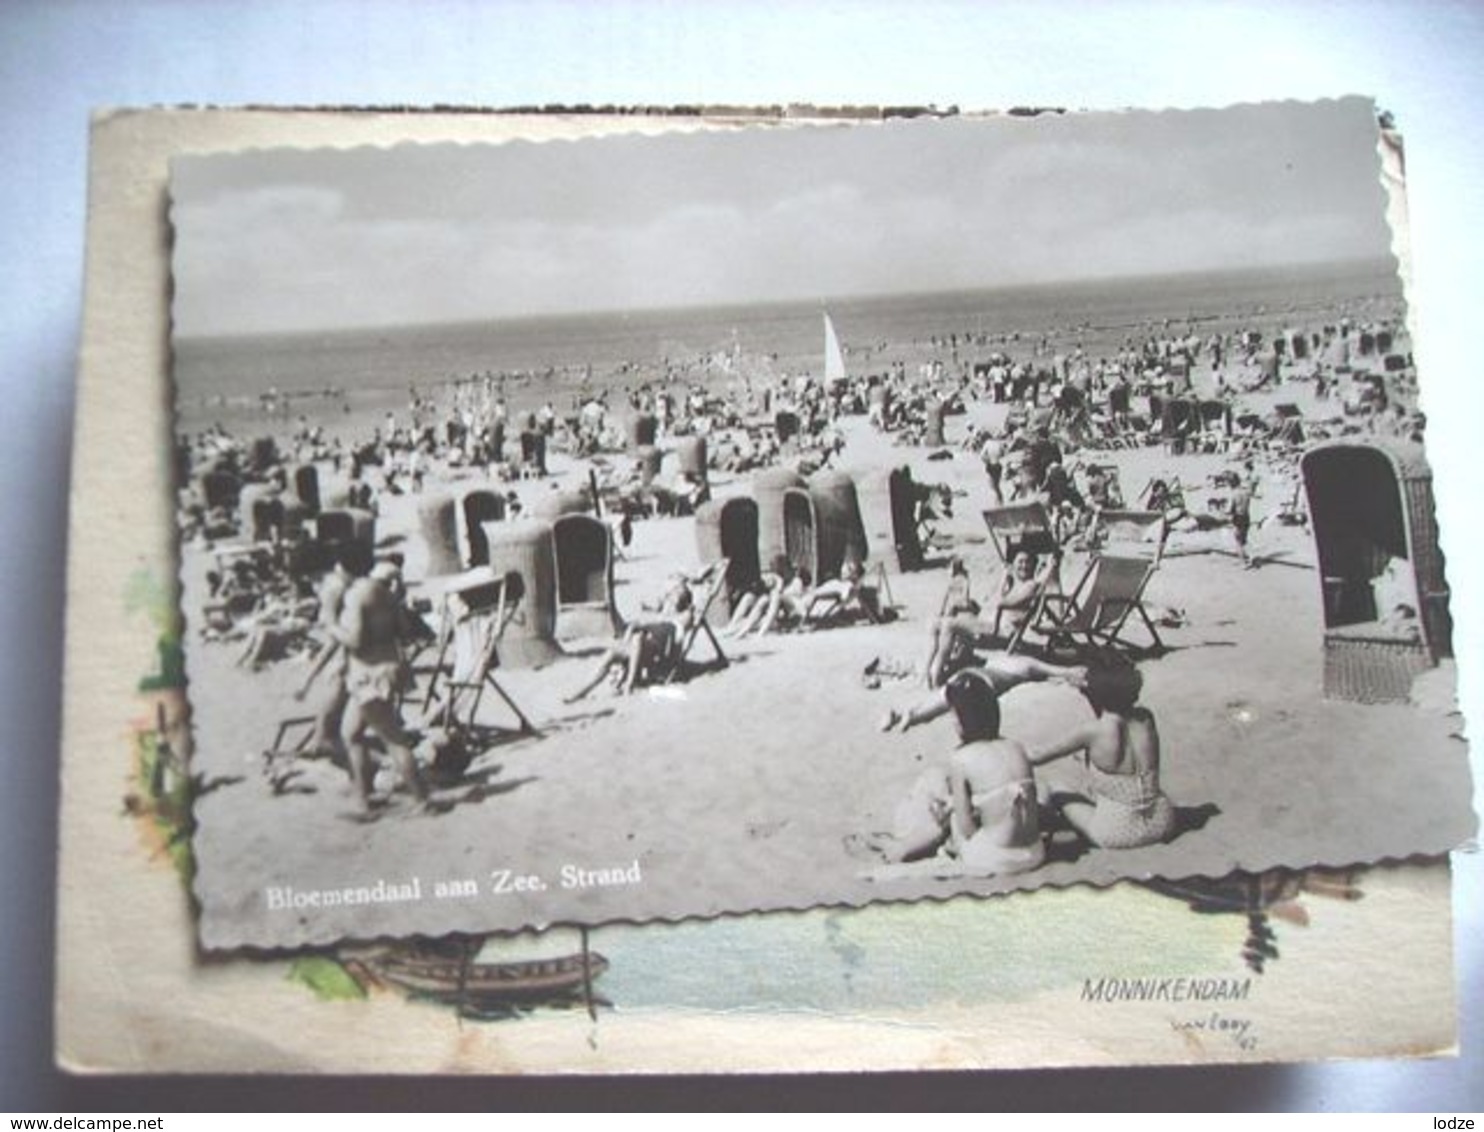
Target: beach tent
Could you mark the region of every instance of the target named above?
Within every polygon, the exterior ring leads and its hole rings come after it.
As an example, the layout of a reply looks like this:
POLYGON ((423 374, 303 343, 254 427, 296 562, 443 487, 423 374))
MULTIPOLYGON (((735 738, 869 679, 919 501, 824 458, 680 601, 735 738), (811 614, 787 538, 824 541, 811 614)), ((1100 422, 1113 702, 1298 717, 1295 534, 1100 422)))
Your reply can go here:
POLYGON ((290 468, 289 483, 291 498, 290 503, 299 507, 307 517, 313 517, 319 513, 321 506, 318 469, 314 463, 300 463, 290 468))
POLYGON ((1419 448, 1398 444, 1342 440, 1316 445, 1302 457, 1301 467, 1318 559, 1324 629, 1324 683, 1327 696, 1371 702, 1407 700, 1414 675, 1452 654, 1451 623, 1432 495, 1431 474, 1419 448))
POLYGON ((759 549, 759 511, 757 503, 751 497, 737 496, 704 504, 696 510, 695 527, 700 561, 707 564, 726 559, 728 563, 725 582, 725 596, 729 616, 742 594, 753 591, 762 576, 759 549))
POLYGON ((789 488, 782 495, 784 555, 795 572, 806 571, 813 582, 819 581, 818 526, 813 498, 805 488, 789 488))
POLYGON ((694 435, 680 438, 676 443, 675 452, 678 473, 696 478, 700 483, 705 483, 708 477, 707 442, 704 436, 694 435))
POLYGON ((418 522, 422 545, 426 553, 426 560, 420 577, 426 578, 447 576, 460 573, 463 568, 460 552, 458 530, 458 503, 452 495, 438 493, 425 496, 418 502, 418 522))
POLYGON ((936 447, 944 445, 944 427, 945 403, 937 398, 933 398, 927 403, 925 415, 925 425, 923 443, 928 446, 936 447))
POLYGON ((280 494, 271 486, 260 484, 251 484, 242 488, 239 498, 240 520, 240 531, 243 537, 253 542, 269 541, 282 533, 285 521, 285 508, 280 494))
POLYGON ((459 533, 460 551, 465 567, 471 567, 488 564, 488 544, 483 531, 483 524, 503 520, 506 513, 505 501, 498 493, 485 489, 473 489, 465 492, 459 499, 459 533))
POLYGON ((758 530, 757 555, 765 569, 777 555, 787 557, 787 544, 785 532, 784 497, 786 491, 805 488, 805 481, 792 468, 772 467, 758 471, 753 478, 753 494, 757 507, 758 530))
POLYGON ((552 523, 539 519, 484 523, 483 532, 489 548, 490 568, 496 576, 504 578, 509 601, 515 609, 501 639, 500 656, 503 665, 510 668, 541 667, 564 654, 556 641, 557 601, 555 550, 552 523))
POLYGON ((822 469, 808 480, 808 490, 813 502, 817 536, 817 581, 838 577, 843 563, 849 559, 864 567, 867 556, 866 536, 854 479, 848 473, 822 469))
POLYGON ((199 493, 206 508, 210 510, 222 509, 231 511, 237 508, 242 486, 238 476, 228 470, 215 469, 206 472, 199 477, 199 493))
POLYGON ((606 523, 589 514, 565 514, 555 519, 552 526, 557 584, 557 617, 555 635, 558 640, 618 634, 623 626, 614 604, 612 530, 606 523))
POLYGON ((352 573, 363 574, 369 571, 373 563, 376 537, 376 518, 370 511, 353 508, 323 510, 316 518, 316 541, 330 552, 339 551, 345 553, 345 565, 352 573))
POLYGON ((916 518, 919 495, 927 489, 915 483, 909 467, 904 466, 861 476, 858 482, 858 497, 865 530, 870 560, 885 566, 894 572, 913 571, 924 567, 924 551, 918 531, 916 518))
POLYGON ((640 449, 653 446, 657 438, 658 420, 654 414, 642 413, 631 417, 628 423, 628 449, 636 454, 640 449))

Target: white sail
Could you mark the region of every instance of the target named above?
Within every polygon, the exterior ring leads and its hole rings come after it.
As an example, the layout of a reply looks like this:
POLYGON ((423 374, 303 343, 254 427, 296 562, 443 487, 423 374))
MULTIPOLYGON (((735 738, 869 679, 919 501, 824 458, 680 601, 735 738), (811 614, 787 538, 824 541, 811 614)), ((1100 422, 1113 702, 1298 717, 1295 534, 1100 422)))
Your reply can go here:
POLYGON ((826 312, 823 317, 824 321, 825 346, 824 351, 824 381, 829 382, 844 380, 846 376, 843 354, 830 316, 826 312))

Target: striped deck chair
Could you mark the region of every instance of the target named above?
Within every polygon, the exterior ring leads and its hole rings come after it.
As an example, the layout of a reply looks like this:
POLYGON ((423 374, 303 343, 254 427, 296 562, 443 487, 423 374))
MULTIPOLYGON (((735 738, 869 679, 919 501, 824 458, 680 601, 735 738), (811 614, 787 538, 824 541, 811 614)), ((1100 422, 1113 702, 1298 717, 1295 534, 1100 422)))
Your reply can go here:
POLYGON ((669 684, 687 677, 698 666, 689 658, 700 636, 704 635, 714 656, 705 667, 726 668, 730 662, 722 648, 708 620, 708 613, 712 605, 725 588, 731 560, 724 557, 711 563, 692 586, 695 599, 690 622, 677 648, 676 659, 665 675, 664 683, 669 684))
POLYGON ((1078 648, 1136 651, 1163 650, 1164 644, 1142 601, 1142 595, 1157 566, 1154 559, 1113 555, 1097 555, 1092 558, 1071 594, 1044 593, 1025 629, 1045 637, 1049 650, 1066 645, 1078 648), (1133 614, 1138 614, 1153 641, 1151 646, 1138 646, 1126 636, 1125 631, 1133 614))
POLYGON ((983 515, 997 553, 1004 565, 1008 566, 1017 554, 1023 551, 1038 555, 1053 552, 1059 548, 1052 521, 1044 505, 1039 502, 1027 503, 1013 503, 986 509, 983 515))
POLYGON ((1094 521, 1091 544, 1105 549, 1112 548, 1115 554, 1136 557, 1149 556, 1157 566, 1162 561, 1169 533, 1169 525, 1165 514, 1160 511, 1105 509, 1098 512, 1094 521))
POLYGON ((467 572, 470 584, 445 590, 438 634, 438 655, 424 700, 424 709, 429 708, 437 697, 440 676, 444 687, 441 720, 444 726, 474 729, 485 689, 490 687, 516 717, 518 734, 537 734, 537 730, 493 674, 499 664, 498 645, 506 625, 520 603, 510 600, 506 579, 482 576, 494 574, 487 569, 467 572))

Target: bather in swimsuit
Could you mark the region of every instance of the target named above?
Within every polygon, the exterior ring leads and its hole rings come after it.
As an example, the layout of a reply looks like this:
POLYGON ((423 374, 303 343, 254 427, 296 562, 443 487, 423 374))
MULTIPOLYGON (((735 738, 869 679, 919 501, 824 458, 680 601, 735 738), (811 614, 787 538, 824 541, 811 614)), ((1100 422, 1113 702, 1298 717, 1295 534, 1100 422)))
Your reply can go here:
POLYGON ((1028 871, 1038 867, 1044 862, 1044 847, 1040 836, 1036 790, 1033 778, 1027 776, 972 795, 970 799, 979 825, 975 833, 960 844, 959 859, 967 870, 980 874, 1007 874, 1028 871))
POLYGON ((400 662, 396 659, 385 661, 370 662, 351 657, 346 665, 345 688, 350 698, 357 703, 365 704, 381 701, 392 702, 399 687, 400 673, 400 662))
POLYGON ((1131 848, 1161 842, 1174 831, 1175 811, 1171 802, 1159 789, 1155 775, 1148 772, 1114 774, 1102 770, 1089 761, 1086 765, 1088 791, 1096 806, 1087 833, 1096 845, 1106 848, 1131 848))

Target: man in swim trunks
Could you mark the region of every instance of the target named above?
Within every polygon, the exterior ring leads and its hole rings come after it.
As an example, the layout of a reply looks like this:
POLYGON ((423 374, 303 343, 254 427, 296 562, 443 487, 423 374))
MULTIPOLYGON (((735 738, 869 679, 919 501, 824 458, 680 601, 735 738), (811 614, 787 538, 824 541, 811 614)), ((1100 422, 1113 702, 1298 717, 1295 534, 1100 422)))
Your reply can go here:
POLYGON ((355 581, 346 591, 340 620, 332 633, 346 651, 345 692, 347 699, 340 733, 349 758, 351 775, 362 810, 370 811, 372 799, 369 753, 362 739, 368 729, 382 739, 404 784, 422 804, 428 796, 411 749, 416 739, 404 728, 395 703, 403 676, 403 662, 398 641, 402 608, 394 587, 401 575, 392 563, 378 563, 368 577, 355 581))

